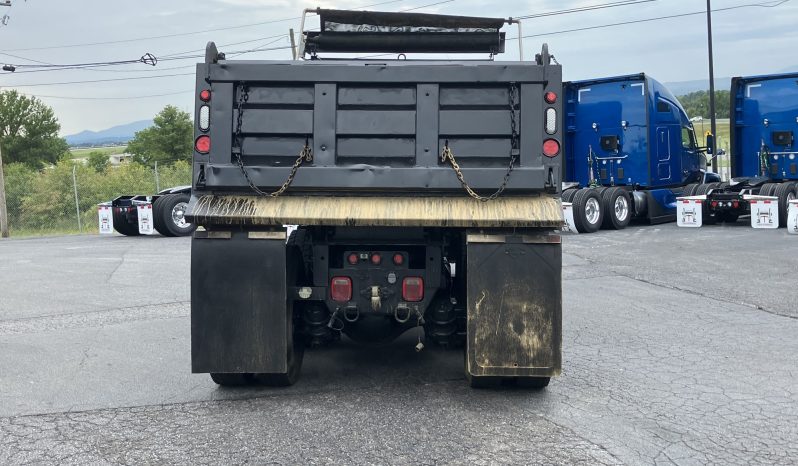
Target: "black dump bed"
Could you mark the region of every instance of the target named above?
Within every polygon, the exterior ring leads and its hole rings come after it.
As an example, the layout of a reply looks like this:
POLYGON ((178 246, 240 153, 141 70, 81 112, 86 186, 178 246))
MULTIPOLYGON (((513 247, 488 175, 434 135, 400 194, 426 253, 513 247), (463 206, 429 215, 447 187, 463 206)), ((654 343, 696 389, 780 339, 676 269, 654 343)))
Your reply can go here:
POLYGON ((546 46, 535 61, 493 61, 492 56, 504 50, 503 20, 396 13, 359 13, 319 10, 322 30, 304 33, 299 52, 312 55, 310 60, 280 61, 228 61, 209 43, 205 63, 197 65, 196 134, 192 198, 188 216, 199 224, 222 223, 270 224, 291 223, 332 225, 555 226, 561 222, 561 210, 553 195, 559 191, 562 135, 562 68, 549 56, 546 46), (484 54, 485 60, 319 59, 317 53, 368 50, 397 52, 407 48, 429 52, 448 50, 453 40, 462 51, 484 54), (476 201, 498 191, 502 196, 490 196, 491 203, 476 201))

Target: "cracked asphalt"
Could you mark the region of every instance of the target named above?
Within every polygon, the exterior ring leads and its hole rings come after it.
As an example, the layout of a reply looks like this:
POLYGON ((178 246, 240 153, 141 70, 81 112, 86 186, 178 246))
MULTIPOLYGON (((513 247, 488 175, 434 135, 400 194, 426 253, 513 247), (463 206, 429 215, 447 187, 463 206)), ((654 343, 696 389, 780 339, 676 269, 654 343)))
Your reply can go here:
POLYGON ((437 350, 414 351, 415 335, 407 335, 388 347, 364 350, 346 342, 332 349, 307 352, 301 381, 289 389, 219 389, 206 374, 190 374, 188 238, 83 236, 0 241, 0 464, 327 463, 721 464, 795 464, 798 453, 798 241, 783 231, 755 231, 741 224, 680 230, 675 225, 635 226, 623 231, 564 237, 564 373, 545 390, 472 390, 465 385, 460 353, 437 350))

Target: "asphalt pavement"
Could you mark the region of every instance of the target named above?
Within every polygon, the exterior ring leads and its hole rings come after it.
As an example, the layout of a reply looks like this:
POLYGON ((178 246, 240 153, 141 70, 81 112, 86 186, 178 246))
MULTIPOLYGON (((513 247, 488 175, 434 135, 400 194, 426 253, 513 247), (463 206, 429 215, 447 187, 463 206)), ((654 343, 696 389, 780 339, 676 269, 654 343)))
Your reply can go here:
POLYGON ((74 236, 0 241, 0 464, 140 464, 183 463, 200 464, 269 463, 292 464, 430 463, 617 464, 792 464, 798 457, 798 239, 777 231, 754 231, 742 223, 681 230, 674 225, 636 226, 617 232, 564 236, 564 297, 563 374, 542 391, 469 389, 462 375, 462 356, 459 352, 428 349, 416 354, 414 335, 407 335, 387 347, 365 350, 346 341, 331 349, 307 351, 301 381, 291 388, 219 389, 206 374, 190 374, 189 293, 189 238, 74 236))

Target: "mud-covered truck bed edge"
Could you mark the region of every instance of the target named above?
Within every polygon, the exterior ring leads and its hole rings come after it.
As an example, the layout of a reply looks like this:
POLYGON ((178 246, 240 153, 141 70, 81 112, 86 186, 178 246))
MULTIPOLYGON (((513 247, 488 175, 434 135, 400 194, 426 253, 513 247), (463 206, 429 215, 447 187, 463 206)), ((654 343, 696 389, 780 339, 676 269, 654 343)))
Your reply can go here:
MULTIPOLYGON (((562 136, 561 70, 544 49, 535 62, 384 60, 326 60, 315 57, 306 61, 225 61, 210 43, 206 63, 197 65, 196 132, 192 196, 187 217, 200 226, 192 241, 192 371, 209 372, 218 384, 233 385, 256 381, 274 385, 290 385, 298 378, 304 347, 323 347, 345 336, 368 345, 387 342, 407 331, 419 332, 417 351, 430 343, 453 348, 466 347, 465 374, 472 384, 521 383, 540 388, 561 369, 561 248, 556 229, 562 225, 559 191, 562 136), (287 239, 284 224, 300 225, 287 239)), ((364 16, 377 25, 437 21, 449 28, 455 16, 373 13, 364 16)), ((312 36, 318 53, 328 43, 324 27, 312 36)), ((351 16, 336 11, 336 22, 348 17, 363 21, 363 11, 351 16)), ((357 33, 352 32, 344 46, 356 46, 357 33)), ((324 24, 327 10, 317 10, 324 24)))

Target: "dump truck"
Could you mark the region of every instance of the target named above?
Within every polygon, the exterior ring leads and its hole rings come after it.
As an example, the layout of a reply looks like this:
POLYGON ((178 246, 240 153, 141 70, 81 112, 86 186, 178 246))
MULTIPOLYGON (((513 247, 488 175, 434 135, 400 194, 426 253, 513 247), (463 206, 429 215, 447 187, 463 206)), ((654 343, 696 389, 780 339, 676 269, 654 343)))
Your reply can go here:
POLYGON ((302 15, 319 15, 320 31, 302 31, 297 61, 230 61, 209 42, 204 63, 197 64, 193 182, 187 217, 198 226, 191 245, 191 334, 192 372, 209 374, 216 383, 227 386, 255 383, 277 386, 291 385, 298 379, 306 347, 320 351, 344 337, 363 345, 363 350, 391 342, 407 331, 408 347, 397 343, 397 351, 418 351, 432 345, 464 351, 464 375, 473 387, 507 383, 542 388, 561 370, 561 247, 559 231, 563 222, 560 200, 562 71, 544 45, 533 61, 493 61, 506 45, 503 27, 513 20, 442 15, 314 9, 302 15), (465 54, 462 59, 405 59, 410 54, 465 54), (389 58, 356 58, 358 53, 389 54, 389 58), (282 225, 297 225, 288 237, 282 225))
POLYGON ((111 201, 98 204, 98 226, 100 235, 111 234, 115 231, 126 236, 150 235, 156 232, 164 236, 190 236, 194 231, 196 226, 186 220, 185 215, 190 197, 191 186, 179 186, 162 190, 154 195, 121 195, 111 201))
POLYGON ((660 82, 644 73, 570 82, 565 83, 565 133, 562 200, 572 211, 574 228, 581 233, 591 233, 601 229, 623 229, 635 218, 653 224, 676 221, 676 197, 682 195, 684 191, 706 193, 710 182, 720 182, 720 176, 706 171, 706 147, 699 147, 691 121, 677 98, 660 82))
POLYGON ((763 228, 787 227, 789 203, 798 197, 798 151, 795 145, 795 134, 798 129, 798 73, 789 73, 733 78, 730 91, 731 104, 730 139, 730 165, 731 179, 725 182, 699 186, 695 191, 686 190, 684 195, 690 197, 689 201, 700 204, 702 209, 701 224, 712 224, 720 222, 736 222, 740 216, 751 216, 752 226, 763 228))

